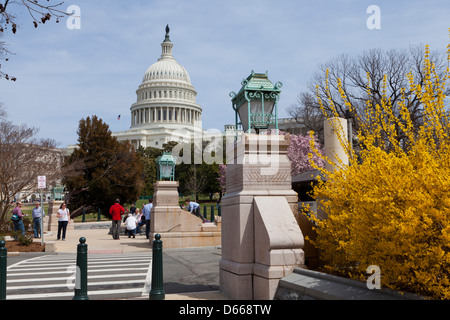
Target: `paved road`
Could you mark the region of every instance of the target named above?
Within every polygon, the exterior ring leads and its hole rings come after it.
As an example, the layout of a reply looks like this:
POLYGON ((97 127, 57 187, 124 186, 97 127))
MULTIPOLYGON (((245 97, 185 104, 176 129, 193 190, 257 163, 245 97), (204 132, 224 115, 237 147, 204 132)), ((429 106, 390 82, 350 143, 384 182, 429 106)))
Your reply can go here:
MULTIPOLYGON (((69 300, 73 298, 75 273, 76 254, 67 254, 34 255, 25 255, 8 257, 7 294, 7 299, 22 299, 69 300)), ((88 254, 88 295, 91 300, 118 299, 126 299, 132 297, 147 297, 151 287, 151 250, 144 252, 118 253, 108 254, 104 253, 88 254)), ((211 247, 207 248, 177 249, 165 249, 163 255, 164 290, 166 294, 193 292, 207 292, 219 289, 219 262, 221 255, 220 248, 211 247)))
MULTIPOLYGON (((44 255, 23 260, 9 266, 7 272, 7 299, 23 299, 30 300, 34 299, 59 300, 72 299, 74 295, 76 255, 69 254, 61 255, 44 255)), ((135 297, 148 294, 151 281, 151 254, 130 253, 117 255, 111 254, 97 254, 88 256, 88 295, 91 300, 100 299, 110 299, 135 297)))

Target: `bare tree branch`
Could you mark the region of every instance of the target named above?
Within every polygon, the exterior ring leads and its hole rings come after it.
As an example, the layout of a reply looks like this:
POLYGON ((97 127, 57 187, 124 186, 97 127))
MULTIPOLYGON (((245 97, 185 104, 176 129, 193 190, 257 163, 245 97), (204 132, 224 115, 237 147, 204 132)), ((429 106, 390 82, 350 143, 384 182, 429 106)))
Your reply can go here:
MULTIPOLYGON (((297 119, 301 119, 309 130, 313 130, 319 134, 319 140, 323 142, 322 126, 323 119, 318 101, 322 101, 326 114, 331 111, 329 99, 336 106, 339 116, 345 117, 346 105, 338 89, 338 80, 342 83, 344 95, 353 108, 358 114, 361 121, 366 121, 364 114, 368 107, 366 101, 370 101, 374 109, 378 103, 380 106, 383 98, 383 83, 385 75, 387 79, 386 94, 391 103, 394 114, 398 115, 400 111, 398 105, 402 97, 402 89, 406 88, 405 95, 408 110, 414 125, 420 124, 423 116, 421 103, 413 91, 409 90, 409 85, 406 75, 411 71, 417 83, 424 84, 423 66, 425 47, 420 45, 401 50, 397 49, 386 50, 376 49, 367 50, 356 56, 340 55, 319 67, 318 71, 314 73, 306 92, 300 93, 297 104, 288 108, 289 114, 297 119)), ((436 67, 440 78, 444 72, 446 67, 446 61, 444 53, 435 51, 430 53, 430 58, 436 67)), ((360 125, 356 122, 353 127, 355 134, 360 125)), ((399 141, 406 138, 401 134, 399 134, 399 141)), ((450 92, 446 87, 446 93, 450 92)))
MULTIPOLYGON (((45 22, 50 20, 52 17, 56 17, 56 23, 58 23, 60 18, 70 15, 70 14, 60 10, 61 6, 64 3, 59 1, 57 3, 51 4, 51 0, 44 1, 42 0, 27 0, 13 1, 5 0, 2 4, 0 1, 0 37, 9 27, 14 35, 17 31, 17 25, 16 18, 14 14, 18 7, 25 7, 32 19, 31 20, 35 28, 37 28, 39 24, 45 24, 45 22)), ((0 60, 8 61, 8 58, 12 53, 8 50, 4 41, 0 41, 0 60)), ((2 71, 2 66, 0 63, 0 79, 5 78, 3 79, 15 81, 16 77, 10 75, 2 71)))
POLYGON ((39 140, 34 137, 37 132, 37 129, 24 126, 17 126, 6 120, 0 120, 0 223, 5 221, 11 203, 19 192, 25 193, 30 192, 35 192, 37 188, 37 177, 40 175, 45 175, 49 185, 54 185, 61 177, 60 167, 62 159, 61 150, 55 148, 55 143, 50 140, 39 140))

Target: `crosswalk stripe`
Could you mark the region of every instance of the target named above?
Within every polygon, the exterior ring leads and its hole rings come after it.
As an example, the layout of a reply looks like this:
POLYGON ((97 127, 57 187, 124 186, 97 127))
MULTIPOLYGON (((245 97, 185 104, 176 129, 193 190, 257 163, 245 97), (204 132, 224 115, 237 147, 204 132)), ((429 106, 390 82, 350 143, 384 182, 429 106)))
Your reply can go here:
MULTIPOLYGON (((71 270, 55 271, 35 272, 21 273, 15 274, 11 274, 8 276, 26 276, 39 275, 60 274, 73 274, 75 271, 75 264, 71 270)), ((146 270, 149 268, 112 268, 114 269, 108 268, 107 272, 108 271, 131 271, 146 270)), ((101 272, 105 272, 105 270, 92 270, 88 268, 88 273, 101 272)))
MULTIPOLYGON (((92 261, 88 260, 88 265, 92 265, 111 264, 123 264, 142 263, 147 262, 151 259, 147 259, 143 260, 136 260, 118 261, 114 260, 110 261, 92 261)), ((54 263, 46 263, 48 262, 42 263, 38 263, 34 262, 33 264, 23 264, 15 267, 29 267, 50 266, 61 266, 68 265, 76 263, 76 259, 69 261, 61 263, 60 262, 54 263)))
MULTIPOLYGON (((70 279, 70 275, 66 277, 59 277, 43 278, 23 279, 19 279, 11 280, 7 279, 7 283, 31 282, 38 281, 40 282, 45 281, 67 280, 70 279)), ((103 275, 89 276, 88 274, 88 280, 91 279, 110 278, 114 278, 114 275, 103 275)), ((120 275, 115 277, 142 277, 142 275, 136 274, 129 274, 127 275, 120 275)))
MULTIPOLYGON (((49 293, 33 294, 13 295, 7 296, 7 300, 31 299, 53 298, 74 296, 74 292, 49 293)), ((126 289, 108 290, 103 290, 89 291, 87 296, 104 295, 116 294, 125 293, 141 293, 142 289, 140 288, 134 288, 130 289, 126 289)))
MULTIPOLYGON (((88 287, 103 285, 107 285, 128 284, 134 284, 145 283, 145 279, 136 279, 138 280, 134 280, 112 281, 90 282, 88 282, 88 287)), ((33 289, 57 288, 59 288, 67 287, 66 283, 63 284, 53 284, 37 285, 33 285, 33 289)), ((28 289, 31 287, 29 286, 16 286, 14 287, 8 288, 8 290, 19 290, 28 289)))
MULTIPOLYGON (((9 270, 9 274, 14 275, 16 274, 14 273, 23 274, 27 271, 44 271, 59 270, 62 268, 60 267, 56 268, 46 267, 44 268, 18 268, 13 270, 9 270)), ((114 268, 130 267, 134 267, 130 269, 142 270, 142 268, 138 268, 138 267, 147 266, 148 268, 149 263, 141 263, 141 264, 119 265, 108 265, 108 270, 114 270, 114 268)), ((104 269, 105 266, 101 265, 97 265, 92 266, 88 265, 88 269, 90 270, 95 269, 104 269)), ((71 264, 73 265, 68 265, 66 269, 72 267, 76 266, 76 264, 71 264)), ((63 271, 66 272, 68 271, 63 271)))

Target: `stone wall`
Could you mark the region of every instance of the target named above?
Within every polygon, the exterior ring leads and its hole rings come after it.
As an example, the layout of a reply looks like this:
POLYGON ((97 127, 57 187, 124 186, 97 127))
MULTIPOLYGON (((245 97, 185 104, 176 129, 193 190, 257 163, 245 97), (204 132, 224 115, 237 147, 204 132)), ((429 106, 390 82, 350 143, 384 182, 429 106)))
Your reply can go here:
POLYGON ((275 295, 275 299, 280 300, 423 300, 424 298, 420 296, 408 293, 403 293, 385 288, 371 290, 367 286, 366 282, 353 280, 305 269, 295 268, 293 273, 281 279, 275 295))

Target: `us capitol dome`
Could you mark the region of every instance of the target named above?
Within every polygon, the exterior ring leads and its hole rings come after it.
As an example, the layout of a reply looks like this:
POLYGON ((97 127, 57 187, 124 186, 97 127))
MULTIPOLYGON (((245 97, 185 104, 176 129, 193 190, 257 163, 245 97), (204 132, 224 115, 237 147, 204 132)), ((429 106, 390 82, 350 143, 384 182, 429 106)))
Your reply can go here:
POLYGON ((196 102, 197 93, 191 82, 190 76, 184 67, 177 62, 172 53, 173 45, 169 37, 170 29, 167 25, 165 38, 161 45, 162 49, 161 57, 146 70, 141 84, 136 91, 137 100, 131 107, 131 130, 115 132, 111 134, 120 141, 129 140, 137 149, 140 145, 145 148, 149 147, 162 148, 163 144, 169 141, 181 142, 197 133, 202 134, 202 122, 201 117, 202 109, 196 102))

